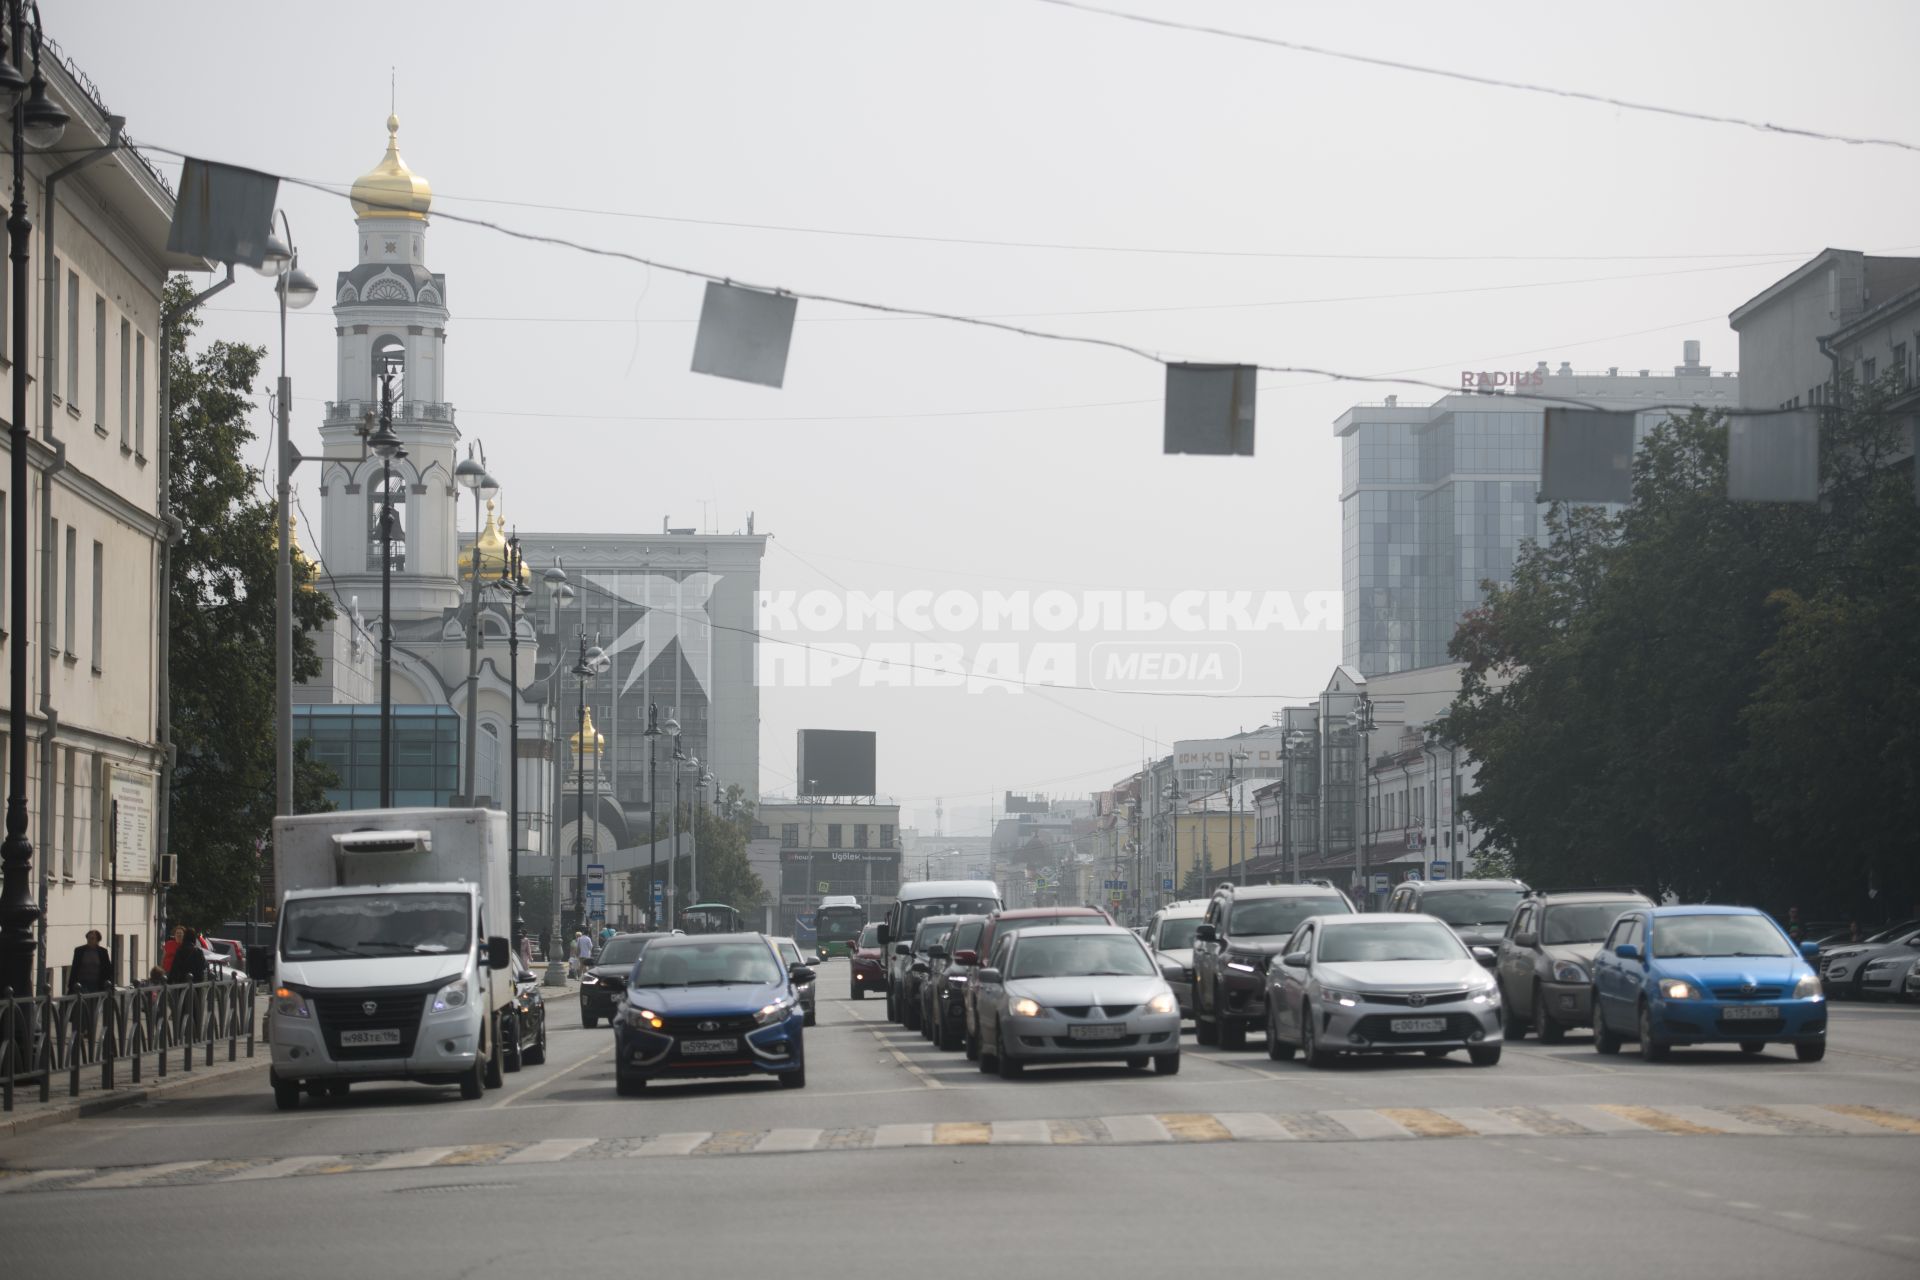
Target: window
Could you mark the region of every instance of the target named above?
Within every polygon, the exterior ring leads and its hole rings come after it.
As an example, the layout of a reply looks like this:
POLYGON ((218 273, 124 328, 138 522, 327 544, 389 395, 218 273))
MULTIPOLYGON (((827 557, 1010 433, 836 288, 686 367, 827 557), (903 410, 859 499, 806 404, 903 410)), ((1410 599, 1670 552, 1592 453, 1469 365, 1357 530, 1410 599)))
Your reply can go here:
POLYGON ((70 523, 65 530, 66 571, 64 602, 65 656, 70 661, 77 661, 77 656, 72 647, 77 642, 75 634, 77 625, 77 531, 70 523))
POLYGON ((800 828, 798 823, 783 823, 781 840, 783 847, 796 848, 800 846, 800 828))
POLYGON ((132 339, 130 322, 123 317, 120 325, 119 370, 119 425, 122 449, 130 447, 131 426, 132 365, 132 339))
POLYGON ((94 674, 99 675, 103 669, 104 565, 104 546, 96 540, 92 545, 91 669, 94 674))
POLYGON ((827 830, 828 834, 827 847, 836 849, 842 846, 842 824, 828 824, 827 830))
POLYGON ((1875 382, 1877 374, 1877 361, 1872 358, 1866 358, 1861 361, 1861 383, 1863 387, 1869 387, 1875 382))
POLYGON ((107 383, 107 306, 104 297, 96 294, 94 314, 95 335, 94 352, 94 387, 93 418, 96 429, 103 431, 106 415, 107 383))
POLYGON ((1893 345, 1890 363, 1890 370, 1897 388, 1905 389, 1908 370, 1907 345, 1902 343, 1893 345))
POLYGON ((134 451, 137 456, 144 456, 145 443, 146 361, 146 342, 144 332, 135 335, 134 382, 134 451))
POLYGON ((109 812, 101 799, 104 789, 101 785, 106 762, 96 753, 88 753, 85 758, 87 765, 86 774, 90 795, 90 820, 85 829, 89 845, 89 872, 91 880, 96 884, 104 881, 108 874, 105 857, 109 812))
POLYGON ((852 827, 854 848, 868 848, 868 827, 864 824, 857 824, 852 827))
POLYGON ((66 402, 68 409, 78 416, 79 365, 78 361, 80 284, 77 273, 69 270, 67 275, 66 374, 66 402))
MULTIPOLYGON (((892 848, 894 844, 894 826, 883 823, 880 827, 880 847, 885 848, 892 848)), ((3 563, 3 558, 0 558, 0 563, 3 563)))
MULTIPOLYGON (((59 522, 54 520, 49 522, 50 551, 47 563, 53 579, 46 598, 58 601, 59 582, 58 571, 59 522)), ((50 654, 59 650, 59 615, 56 609, 46 620, 49 632, 47 644, 50 654)))
POLYGON ((76 752, 75 748, 67 748, 60 754, 64 770, 62 782, 62 809, 61 824, 62 872, 64 877, 70 880, 74 877, 74 845, 76 786, 75 782, 76 752))

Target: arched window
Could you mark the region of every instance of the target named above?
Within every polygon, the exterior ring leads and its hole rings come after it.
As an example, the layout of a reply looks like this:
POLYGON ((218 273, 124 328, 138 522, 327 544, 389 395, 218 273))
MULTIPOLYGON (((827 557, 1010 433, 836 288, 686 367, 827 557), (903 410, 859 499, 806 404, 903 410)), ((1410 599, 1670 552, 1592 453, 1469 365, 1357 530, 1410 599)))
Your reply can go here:
POLYGON ((406 568, 406 538, 405 519, 407 496, 407 486, 404 476, 390 472, 383 483, 381 472, 373 472, 366 488, 368 504, 368 540, 367 567, 370 572, 382 568, 382 546, 390 546, 393 572, 404 572, 406 568), (382 518, 386 510, 384 495, 391 492, 391 528, 383 537, 382 518))
POLYGON ((403 340, 388 333, 375 340, 372 351, 371 370, 373 379, 372 398, 379 403, 382 377, 391 375, 393 382, 393 395, 396 405, 405 397, 406 352, 403 340))
POLYGON ((500 783, 501 745, 498 727, 490 723, 482 722, 479 727, 476 758, 474 803, 479 797, 496 798, 505 792, 500 783))

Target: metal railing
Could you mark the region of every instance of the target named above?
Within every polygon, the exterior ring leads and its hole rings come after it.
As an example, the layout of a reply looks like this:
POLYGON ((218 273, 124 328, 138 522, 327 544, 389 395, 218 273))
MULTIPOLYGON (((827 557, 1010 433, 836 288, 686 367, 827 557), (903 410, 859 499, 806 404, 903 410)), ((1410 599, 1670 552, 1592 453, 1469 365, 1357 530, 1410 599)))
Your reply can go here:
POLYGON ((174 1060, 186 1072, 194 1071, 196 1054, 203 1053, 205 1067, 213 1066, 216 1043, 226 1041, 228 1062, 237 1061, 243 1041, 247 1058, 254 1057, 255 982, 226 979, 194 984, 122 986, 105 992, 0 999, 0 1110, 13 1111, 16 1088, 36 1087, 39 1102, 49 1102, 55 1078, 66 1075, 68 1097, 79 1096, 83 1071, 99 1070, 99 1089, 112 1090, 119 1086, 121 1064, 127 1066, 126 1083, 139 1085, 149 1055, 160 1079, 166 1077, 174 1060))

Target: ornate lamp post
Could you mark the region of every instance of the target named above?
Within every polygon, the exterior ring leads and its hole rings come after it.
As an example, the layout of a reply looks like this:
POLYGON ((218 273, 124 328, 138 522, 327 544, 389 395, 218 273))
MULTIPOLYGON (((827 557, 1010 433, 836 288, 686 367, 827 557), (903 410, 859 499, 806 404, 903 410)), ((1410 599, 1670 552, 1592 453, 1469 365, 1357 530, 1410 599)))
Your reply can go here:
MULTIPOLYGON (((547 948, 547 965, 542 977, 542 987, 563 987, 566 980, 566 962, 562 955, 563 938, 561 850, 559 841, 561 781, 557 771, 562 720, 556 698, 548 698, 554 711, 553 771, 553 785, 548 806, 547 838, 542 842, 552 861, 552 870, 549 911, 550 944, 547 948)), ((555 564, 543 573, 542 580, 549 589, 549 633, 558 637, 558 613, 576 596, 561 562, 557 557, 555 564)), ((549 794, 543 790, 543 801, 549 794)))
POLYGON ((521 601, 532 594, 532 589, 524 584, 525 568, 516 533, 507 540, 500 577, 489 586, 504 595, 508 609, 509 692, 510 716, 508 757, 510 882, 516 940, 524 931, 518 865, 520 837, 518 743, 519 739, 518 628, 521 601))
POLYGON ((649 856, 648 909, 650 925, 655 929, 660 928, 656 903, 659 892, 659 879, 657 865, 657 817, 656 788, 657 740, 664 734, 677 737, 679 730, 678 722, 670 717, 664 723, 660 720, 658 705, 649 703, 647 725, 643 733, 648 743, 648 783, 647 790, 649 830, 649 856))
POLYGON ((380 685, 379 784, 380 806, 386 808, 392 806, 392 739, 393 717, 391 680, 393 636, 391 617, 391 584, 395 515, 392 499, 392 460, 406 458, 406 452, 392 426, 392 398, 391 375, 383 375, 381 380, 382 402, 377 430, 369 437, 368 445, 382 460, 381 483, 381 510, 378 528, 382 568, 380 685))
POLYGON ((598 759, 598 733, 592 734, 593 742, 589 742, 590 721, 587 714, 586 695, 588 682, 607 668, 608 660, 598 645, 588 646, 585 631, 583 627, 578 633, 580 656, 571 669, 579 683, 579 727, 575 735, 576 757, 576 880, 575 885, 578 928, 586 925, 586 899, 584 879, 585 856, 591 839, 586 828, 585 789, 585 756, 590 746, 598 759))
POLYGON ((469 447, 468 457, 455 466, 455 481, 474 494, 476 537, 473 549, 471 601, 467 635, 468 660, 463 790, 469 805, 475 803, 477 736, 477 699, 479 632, 479 596, 481 585, 481 503, 490 503, 499 494, 499 485, 485 469, 483 452, 477 442, 469 447))
POLYGON ((298 256, 285 210, 278 212, 285 239, 271 235, 260 273, 274 278, 278 305, 280 348, 280 371, 276 392, 277 524, 278 538, 276 585, 276 814, 289 815, 294 812, 292 717, 293 647, 294 642, 291 529, 291 476, 299 460, 290 443, 291 379, 287 372, 287 311, 307 307, 318 294, 318 284, 298 267, 298 256))

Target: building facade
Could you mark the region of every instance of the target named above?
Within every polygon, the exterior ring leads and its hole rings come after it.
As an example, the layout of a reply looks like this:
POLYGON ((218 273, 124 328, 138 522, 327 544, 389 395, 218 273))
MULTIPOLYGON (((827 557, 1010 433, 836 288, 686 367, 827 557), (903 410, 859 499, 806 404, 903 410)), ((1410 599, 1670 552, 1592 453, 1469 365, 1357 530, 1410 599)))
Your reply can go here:
POLYGON ((811 912, 824 895, 854 894, 874 919, 894 902, 906 874, 899 845, 899 805, 821 803, 773 799, 758 804, 755 820, 755 838, 778 842, 779 877, 764 881, 773 901, 776 933, 791 934, 796 916, 811 912))

